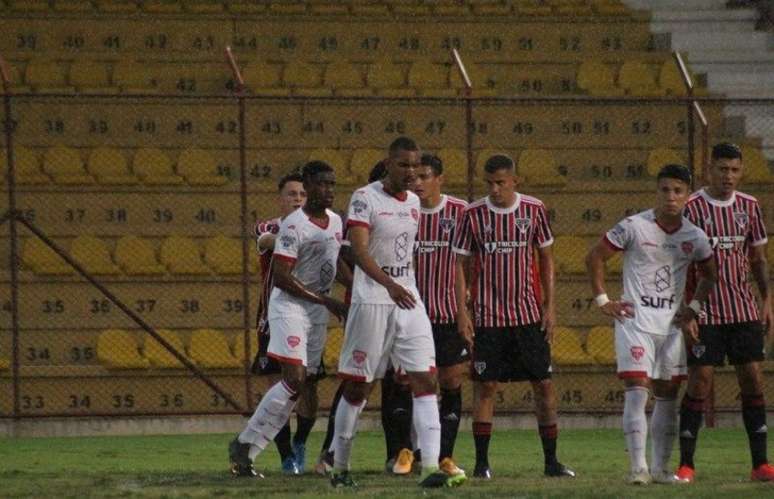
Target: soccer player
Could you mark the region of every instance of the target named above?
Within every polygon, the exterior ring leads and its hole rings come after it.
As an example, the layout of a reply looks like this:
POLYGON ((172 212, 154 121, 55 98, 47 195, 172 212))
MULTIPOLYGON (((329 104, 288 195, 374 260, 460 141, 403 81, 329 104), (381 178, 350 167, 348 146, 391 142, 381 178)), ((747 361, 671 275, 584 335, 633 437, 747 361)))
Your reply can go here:
POLYGON ((308 374, 314 375, 320 363, 326 335, 329 311, 342 318, 346 315, 347 305, 328 296, 337 272, 337 264, 343 229, 340 217, 329 209, 333 204, 335 177, 332 167, 322 162, 312 161, 303 167, 304 187, 308 195, 306 204, 286 217, 281 224, 276 239, 272 264, 275 284, 269 302, 268 319, 272 335, 268 347, 268 356, 278 361, 282 370, 282 380, 271 387, 262 399, 244 430, 228 445, 232 474, 239 476, 259 476, 252 463, 285 424, 297 401, 308 374))
POLYGON ((413 140, 401 136, 390 145, 385 178, 357 190, 352 196, 347 217, 348 233, 356 265, 352 293, 352 302, 345 329, 345 338, 339 363, 339 376, 347 380, 335 417, 334 450, 334 468, 331 482, 334 487, 354 487, 355 483, 349 473, 350 456, 357 423, 374 380, 382 378, 389 361, 408 374, 413 394, 412 419, 423 454, 423 470, 420 486, 427 487, 451 486, 462 484, 465 475, 449 476, 438 469, 438 457, 440 450, 440 424, 436 392, 435 359, 431 325, 415 284, 413 261, 413 246, 419 223, 420 204, 417 196, 406 189, 414 183, 421 153, 413 140))
MULTIPOLYGON (((291 213, 305 204, 306 196, 301 175, 295 172, 283 176, 278 183, 278 205, 281 216, 256 223, 254 231, 256 236, 262 274, 262 285, 257 312, 257 325, 258 347, 251 369, 254 374, 269 376, 272 384, 278 380, 281 372, 280 364, 266 354, 270 338, 269 324, 267 318, 268 305, 273 286, 272 258, 276 237, 281 221, 291 213)), ((302 389, 299 403, 297 407, 297 430, 292 446, 290 423, 286 424, 275 437, 283 472, 292 475, 303 473, 304 461, 303 445, 315 421, 317 405, 317 389, 302 389)))
POLYGON ((774 468, 767 462, 767 437, 766 410, 763 392, 763 375, 760 364, 764 357, 764 341, 772 331, 772 312, 766 256, 767 235, 758 201, 753 197, 736 190, 744 173, 742 151, 734 144, 722 143, 713 147, 709 169, 709 185, 692 195, 688 201, 685 216, 705 231, 710 239, 719 273, 719 278, 699 319, 699 340, 688 349, 688 385, 680 408, 680 465, 676 475, 685 480, 693 482, 695 471, 693 458, 706 400, 712 383, 714 366, 722 366, 726 357, 735 368, 741 393, 742 413, 752 459, 751 480, 774 481, 774 468), (748 268, 756 282, 761 298, 757 307, 748 277, 748 268))
POLYGON ((499 382, 530 381, 533 390, 539 431, 544 453, 544 471, 546 476, 575 476, 575 472, 559 462, 556 455, 557 431, 556 397, 551 379, 550 348, 555 320, 553 259, 551 249, 553 238, 544 205, 537 199, 516 192, 517 182, 514 162, 510 157, 497 154, 487 160, 483 169, 489 195, 471 204, 465 212, 454 241, 453 251, 458 253, 456 272, 457 325, 459 332, 472 348, 474 392, 473 429, 476 452, 475 477, 491 479, 488 452, 494 408, 494 397, 499 382), (543 302, 539 302, 532 271, 536 251, 538 256, 543 302), (475 328, 468 314, 466 300, 470 282, 475 328), (475 266, 475 275, 470 279, 464 274, 470 259, 475 266))
POLYGON ((676 398, 680 383, 686 373, 684 337, 678 326, 690 337, 698 333, 696 318, 716 278, 716 271, 708 239, 700 229, 683 217, 683 210, 690 194, 691 174, 685 166, 669 164, 663 167, 657 176, 657 206, 622 220, 603 237, 588 254, 586 260, 595 302, 603 314, 615 318, 615 343, 618 376, 625 384, 623 429, 631 464, 629 483, 639 485, 651 483, 676 484, 679 480, 668 468, 677 427, 676 398), (604 290, 604 264, 618 251, 623 251, 623 294, 620 300, 610 300, 604 290), (688 267, 696 261, 703 275, 691 302, 686 306, 683 300, 688 267), (647 421, 645 410, 652 389, 656 398, 651 421, 651 470, 646 462, 647 421))
POLYGON ((455 321, 457 316, 457 302, 455 294, 455 279, 457 254, 452 251, 452 242, 467 203, 460 199, 441 193, 443 182, 443 163, 437 156, 424 154, 421 159, 421 166, 418 171, 414 191, 420 199, 421 207, 419 230, 415 244, 417 286, 422 300, 426 307, 432 326, 441 399, 440 404, 441 429, 440 468, 450 475, 465 473, 453 461, 453 452, 461 416, 462 404, 461 385, 470 357, 467 344, 458 333, 455 321))

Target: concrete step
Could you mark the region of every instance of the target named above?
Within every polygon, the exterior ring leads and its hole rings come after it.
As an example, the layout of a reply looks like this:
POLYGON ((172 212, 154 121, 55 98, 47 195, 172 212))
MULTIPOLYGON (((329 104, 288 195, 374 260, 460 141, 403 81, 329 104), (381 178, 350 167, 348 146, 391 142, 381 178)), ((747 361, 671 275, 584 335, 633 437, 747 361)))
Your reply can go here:
POLYGON ((726 0, 623 0, 624 4, 633 9, 644 10, 670 10, 691 11, 714 10, 721 10, 725 8, 726 4, 726 0))
POLYGON ((760 32, 729 33, 723 32, 718 33, 714 32, 691 32, 673 31, 671 34, 671 44, 673 49, 690 51, 694 49, 713 50, 720 50, 732 47, 741 51, 764 51, 769 48, 770 40, 773 38, 771 34, 760 32))
POLYGON ((724 93, 730 97, 774 97, 774 86, 770 83, 774 81, 774 71, 767 71, 756 73, 745 74, 733 72, 721 72, 711 71, 707 73, 707 87, 712 92, 724 93))
POLYGON ((743 51, 720 49, 720 50, 696 48, 687 53, 687 57, 692 64, 697 63, 713 63, 722 64, 726 63, 749 64, 757 65, 758 64, 766 64, 774 62, 774 50, 760 50, 756 51, 748 50, 743 51))

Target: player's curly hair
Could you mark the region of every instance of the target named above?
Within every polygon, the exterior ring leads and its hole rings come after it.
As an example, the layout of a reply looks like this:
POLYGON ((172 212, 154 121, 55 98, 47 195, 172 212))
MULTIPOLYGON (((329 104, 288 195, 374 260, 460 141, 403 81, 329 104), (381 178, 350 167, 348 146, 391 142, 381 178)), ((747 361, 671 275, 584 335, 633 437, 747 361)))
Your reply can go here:
POLYGON ((443 165, 442 160, 437 156, 429 153, 421 155, 421 166, 428 166, 432 169, 435 176, 439 176, 443 174, 443 165))
POLYGON ((304 165, 301 171, 301 176, 305 182, 310 180, 316 175, 320 173, 333 172, 334 170, 332 166, 325 162, 317 160, 314 160, 309 162, 304 165))

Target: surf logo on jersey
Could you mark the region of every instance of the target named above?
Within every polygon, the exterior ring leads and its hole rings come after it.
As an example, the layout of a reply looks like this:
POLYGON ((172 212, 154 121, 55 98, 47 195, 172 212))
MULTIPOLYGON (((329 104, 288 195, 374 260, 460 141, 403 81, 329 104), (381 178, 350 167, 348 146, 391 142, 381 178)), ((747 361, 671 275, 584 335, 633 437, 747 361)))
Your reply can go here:
POLYGON ((525 233, 528 229, 532 220, 529 218, 517 218, 514 223, 516 227, 520 232, 525 233))
POLYGON ((654 285, 657 292, 661 292, 671 287, 671 267, 667 265, 660 268, 655 272, 654 277, 654 285))
POLYGON ((693 252, 694 247, 692 242, 688 241, 685 241, 681 243, 681 248, 684 254, 689 255, 693 252))
POLYGON ((640 302, 642 306, 652 308, 660 309, 664 308, 668 308, 671 310, 675 302, 675 295, 671 295, 670 297, 654 297, 645 295, 640 297, 640 302))
POLYGON ((734 215, 734 220, 736 224, 741 228, 739 229, 744 229, 747 225, 749 221, 749 218, 747 214, 742 212, 735 212, 734 215))
POLYGON ((402 261, 407 257, 409 248, 408 247, 409 234, 407 232, 403 232, 396 237, 394 241, 394 248, 395 256, 398 261, 402 261))
POLYGON ((368 207, 367 203, 359 199, 357 199, 352 202, 352 207, 355 214, 359 214, 365 211, 368 207))
POLYGON ((639 362, 643 357, 645 353, 645 351, 644 347, 640 346, 632 346, 630 349, 630 353, 633 359, 637 362, 639 362))
POLYGON ((692 346, 692 352, 695 357, 699 358, 703 356, 706 351, 706 346, 701 344, 696 344, 692 346))
POLYGON ((294 349, 301 343, 301 340, 299 336, 295 336, 293 335, 287 337, 286 341, 289 346, 294 349))
POLYGON ((289 248, 295 244, 296 240, 295 236, 289 234, 285 234, 281 236, 280 237, 280 241, 281 245, 285 248, 289 248))
POLYGON ((440 218, 439 223, 439 225, 443 232, 448 232, 452 230, 454 228, 455 224, 455 220, 451 218, 440 218))
POLYGON ((363 351, 359 350, 355 350, 352 354, 352 358, 356 365, 358 366, 362 366, 365 361, 367 357, 367 353, 363 351))

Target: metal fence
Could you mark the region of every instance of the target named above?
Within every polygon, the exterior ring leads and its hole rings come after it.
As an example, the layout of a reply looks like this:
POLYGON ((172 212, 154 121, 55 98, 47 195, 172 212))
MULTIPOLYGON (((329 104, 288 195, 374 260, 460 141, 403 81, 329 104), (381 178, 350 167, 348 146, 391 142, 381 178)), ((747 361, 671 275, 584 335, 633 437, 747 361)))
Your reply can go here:
MULTIPOLYGON (((582 260, 589 245, 621 218, 653 205, 654 169, 675 158, 700 172, 707 144, 725 138, 771 155, 774 101, 701 100, 711 128, 703 134, 690 101, 677 99, 379 99, 224 97, 6 95, 2 144, 5 185, 0 263, 0 417, 224 413, 250 412, 267 386, 267 379, 248 374, 256 349, 255 316, 261 279, 252 233, 254 221, 277 216, 276 185, 278 178, 310 159, 323 159, 335 166, 339 184, 335 208, 344 210, 353 188, 364 183, 369 170, 393 138, 405 134, 445 160, 445 191, 465 198, 482 196, 481 164, 491 152, 502 151, 513 156, 525 181, 518 189, 545 201, 556 236, 558 337, 554 347, 554 374, 561 411, 613 412, 622 410, 623 390, 614 373, 610 324, 594 307, 582 260)), ((762 169, 744 188, 760 198, 770 227, 774 220, 774 202, 766 155, 748 158, 762 169)), ((531 390, 525 383, 500 387, 498 411, 531 411, 531 390)), ((716 409, 737 409, 734 372, 722 369, 716 379, 716 409)), ((333 323, 324 357, 328 374, 334 375, 342 337, 340 324, 333 323)), ((320 382, 320 408, 328 408, 337 382, 332 375, 320 382)), ((620 265, 612 262, 607 288, 612 295, 620 290, 620 265)), ((470 408, 470 384, 465 382, 465 402, 470 408)), ((768 398, 774 398, 772 383, 766 384, 768 398)))

